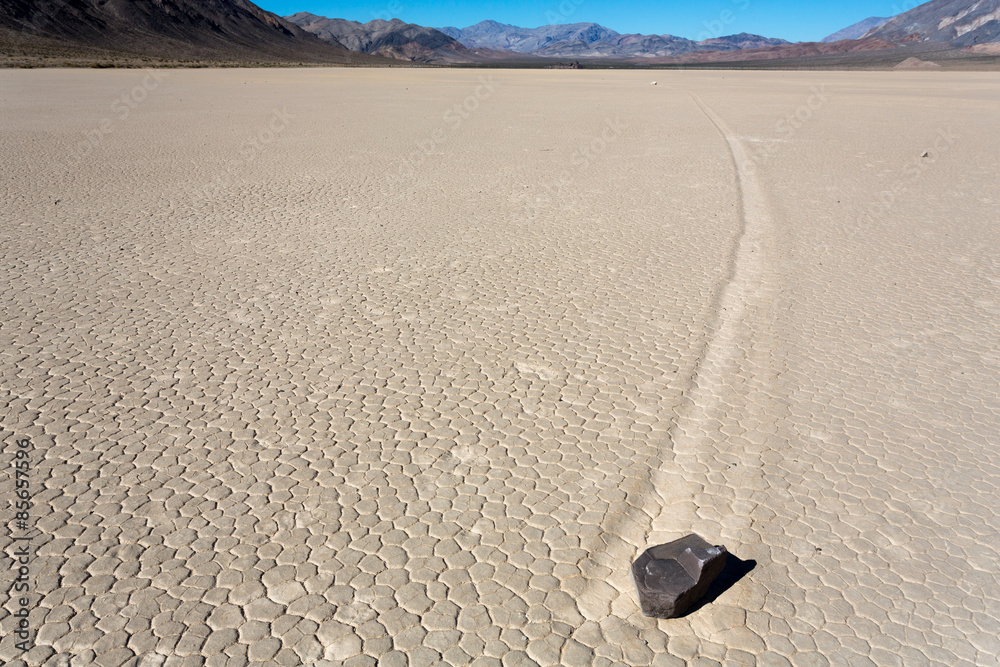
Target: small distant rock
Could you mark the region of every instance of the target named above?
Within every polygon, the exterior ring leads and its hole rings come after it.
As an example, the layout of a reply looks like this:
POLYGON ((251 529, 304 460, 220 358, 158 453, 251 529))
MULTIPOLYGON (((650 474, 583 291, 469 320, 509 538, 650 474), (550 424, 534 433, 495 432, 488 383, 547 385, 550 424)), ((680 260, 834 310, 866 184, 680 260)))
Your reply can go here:
POLYGON ((574 61, 570 63, 566 63, 558 62, 554 64, 546 66, 546 69, 572 69, 576 70, 585 68, 578 61, 574 61))
POLYGON ((704 596, 711 584, 723 570, 726 562, 727 552, 725 546, 714 546, 695 534, 689 534, 683 538, 647 549, 632 565, 630 575, 637 592, 642 612, 649 617, 666 619, 678 617, 686 612, 694 602, 704 596))

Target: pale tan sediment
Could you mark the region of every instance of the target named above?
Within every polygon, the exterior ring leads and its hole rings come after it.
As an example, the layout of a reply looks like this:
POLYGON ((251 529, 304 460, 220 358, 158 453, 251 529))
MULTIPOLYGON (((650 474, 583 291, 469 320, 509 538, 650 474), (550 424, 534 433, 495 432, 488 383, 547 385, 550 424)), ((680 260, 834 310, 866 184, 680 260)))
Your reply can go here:
POLYGON ((35 651, 22 657, 4 628, 0 660, 56 665, 483 664, 995 664, 1000 598, 997 581, 999 240, 996 217, 1000 88, 990 74, 892 73, 659 73, 656 88, 642 72, 213 70, 168 72, 1 72, 4 209, 0 234, 4 278, 0 409, 8 468, 14 434, 35 442, 35 651), (681 620, 642 618, 627 583, 627 563, 643 546, 690 530, 722 542, 758 566, 712 604, 681 620), (70 145, 88 132, 96 144, 81 156, 70 145))

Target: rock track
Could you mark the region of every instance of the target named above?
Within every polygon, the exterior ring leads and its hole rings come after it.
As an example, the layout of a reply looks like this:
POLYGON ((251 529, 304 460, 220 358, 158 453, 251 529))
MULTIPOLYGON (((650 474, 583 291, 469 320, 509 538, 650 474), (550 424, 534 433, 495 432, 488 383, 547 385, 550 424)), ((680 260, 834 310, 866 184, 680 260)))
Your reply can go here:
MULTIPOLYGON (((140 72, 4 72, 0 142, 18 160, 0 165, 6 204, 0 223, 3 280, 0 371, 4 470, 12 468, 15 437, 33 441, 33 651, 22 655, 12 642, 12 573, 0 585, 0 660, 12 665, 294 665, 997 664, 997 549, 997 316, 996 134, 1000 93, 975 74, 932 82, 847 74, 685 73, 654 89, 643 76, 617 72, 502 72, 420 71, 172 71, 121 119, 109 105, 144 82, 140 72), (641 548, 692 530, 757 565, 709 605, 682 619, 656 621, 640 616, 625 569, 641 548), (911 178, 904 169, 949 125, 961 139, 911 178), (82 157, 74 146, 106 118, 111 130, 82 157), (790 134, 775 124, 805 106, 810 119, 790 134), (830 102, 810 109, 810 86, 828 85, 830 102), (872 207, 884 191, 896 192, 893 206, 872 207)), ((14 543, 4 533, 5 574, 14 543)))

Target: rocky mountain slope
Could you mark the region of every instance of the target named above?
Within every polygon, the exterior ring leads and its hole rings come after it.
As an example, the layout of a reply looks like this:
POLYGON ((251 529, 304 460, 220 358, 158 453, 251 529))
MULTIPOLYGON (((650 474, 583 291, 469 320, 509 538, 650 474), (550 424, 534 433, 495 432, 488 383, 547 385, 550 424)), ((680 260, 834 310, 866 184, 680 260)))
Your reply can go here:
POLYGON ((17 50, 26 53, 57 48, 175 60, 258 62, 357 63, 374 62, 372 58, 354 53, 336 42, 324 41, 246 0, 4 0, 0 5, 0 43, 6 51, 17 50))
POLYGON ((353 51, 403 60, 422 62, 462 62, 472 60, 474 55, 467 47, 451 37, 435 29, 407 23, 395 18, 389 21, 378 19, 367 23, 323 17, 306 12, 301 12, 283 18, 324 40, 343 45, 353 51))
POLYGON ((842 29, 820 40, 823 43, 830 43, 850 39, 859 39, 867 32, 882 25, 890 19, 883 17, 870 17, 842 29))
POLYGON ((932 0, 915 8, 894 17, 883 25, 868 31, 865 35, 897 42, 950 42, 957 46, 969 46, 1000 41, 1000 0, 932 0))

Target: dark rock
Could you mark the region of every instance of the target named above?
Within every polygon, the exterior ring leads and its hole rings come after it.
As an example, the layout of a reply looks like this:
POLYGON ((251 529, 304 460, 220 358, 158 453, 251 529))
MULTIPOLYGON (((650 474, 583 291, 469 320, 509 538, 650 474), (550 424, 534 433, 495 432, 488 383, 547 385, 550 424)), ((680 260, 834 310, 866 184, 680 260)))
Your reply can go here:
POLYGON ((728 552, 724 546, 714 546, 695 534, 689 534, 683 538, 647 549, 632 565, 630 574, 638 595, 641 609, 644 615, 656 618, 675 618, 685 613, 695 601, 703 597, 712 583, 725 567, 728 552))

